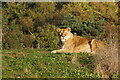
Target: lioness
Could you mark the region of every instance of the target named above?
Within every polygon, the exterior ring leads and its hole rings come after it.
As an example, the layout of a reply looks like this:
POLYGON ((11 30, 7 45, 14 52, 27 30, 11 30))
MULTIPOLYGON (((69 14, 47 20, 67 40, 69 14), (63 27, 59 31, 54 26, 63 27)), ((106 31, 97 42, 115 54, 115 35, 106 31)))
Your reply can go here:
POLYGON ((83 52, 96 53, 97 48, 99 48, 99 47, 103 49, 106 49, 106 45, 101 41, 94 39, 89 39, 82 37, 76 35, 71 33, 71 28, 67 27, 69 28, 57 28, 57 32, 58 32, 60 36, 60 40, 61 40, 63 44, 62 49, 51 51, 51 53, 68 52, 66 53, 78 53, 83 52))

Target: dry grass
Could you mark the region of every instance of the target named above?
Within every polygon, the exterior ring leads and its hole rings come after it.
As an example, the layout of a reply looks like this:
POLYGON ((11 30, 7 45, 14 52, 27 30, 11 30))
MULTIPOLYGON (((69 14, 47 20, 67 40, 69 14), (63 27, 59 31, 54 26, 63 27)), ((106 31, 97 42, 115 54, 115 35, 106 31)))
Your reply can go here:
POLYGON ((97 59, 96 57, 97 61, 97 66, 98 64, 97 68, 97 72, 98 71, 102 73, 102 78, 111 78, 114 73, 118 73, 118 31, 117 33, 118 29, 117 27, 113 27, 109 26, 111 27, 107 27, 106 36, 105 40, 106 40, 108 46, 108 50, 104 52, 100 49, 97 51, 97 59))

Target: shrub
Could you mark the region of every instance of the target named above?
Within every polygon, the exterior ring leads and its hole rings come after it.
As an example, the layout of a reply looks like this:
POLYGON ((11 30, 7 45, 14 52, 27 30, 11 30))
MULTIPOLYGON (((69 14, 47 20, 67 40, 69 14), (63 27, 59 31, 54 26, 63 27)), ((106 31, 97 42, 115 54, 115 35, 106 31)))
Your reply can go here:
POLYGON ((101 19, 97 21, 89 19, 86 20, 81 22, 79 21, 78 20, 74 15, 68 14, 70 15, 65 16, 61 23, 61 26, 59 27, 69 27, 73 30, 71 31, 74 32, 81 36, 83 36, 91 38, 95 38, 95 37, 100 35, 104 33, 105 31, 105 29, 103 25, 104 20, 102 19, 101 19))
POLYGON ((3 46, 2 45, 3 49, 16 49, 24 47, 23 46, 23 40, 24 36, 20 30, 19 29, 18 25, 9 25, 9 29, 3 36, 3 40, 2 38, 3 42, 2 40, 3 46))
POLYGON ((40 46, 40 48, 58 48, 59 40, 58 41, 58 36, 56 31, 56 27, 54 25, 46 24, 45 25, 41 27, 39 25, 38 29, 38 33, 37 36, 38 38, 38 42, 40 46))

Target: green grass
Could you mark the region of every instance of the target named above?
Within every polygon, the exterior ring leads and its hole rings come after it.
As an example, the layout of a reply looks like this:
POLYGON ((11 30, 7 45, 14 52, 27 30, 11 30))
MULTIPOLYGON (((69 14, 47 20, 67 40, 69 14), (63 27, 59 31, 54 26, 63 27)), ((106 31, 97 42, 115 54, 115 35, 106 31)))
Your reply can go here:
POLYGON ((3 57, 2 75, 3 78, 98 78, 101 76, 96 73, 95 74, 93 70, 95 66, 93 65, 94 59, 90 54, 86 53, 55 53, 50 53, 50 51, 48 51, 52 49, 22 49, 18 50, 3 50, 3 57))

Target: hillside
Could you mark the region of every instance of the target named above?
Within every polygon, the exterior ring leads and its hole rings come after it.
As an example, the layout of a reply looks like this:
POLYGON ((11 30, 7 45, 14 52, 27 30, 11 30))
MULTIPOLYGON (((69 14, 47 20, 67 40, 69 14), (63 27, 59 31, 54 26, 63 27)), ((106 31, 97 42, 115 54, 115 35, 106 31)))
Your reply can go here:
MULTIPOLYGON (((108 40, 109 42, 108 38, 112 36, 109 35, 114 34, 112 27, 113 28, 114 27, 117 31, 117 26, 119 26, 118 17, 118 7, 119 9, 118 3, 112 2, 36 2, 38 3, 32 2, 16 2, 18 3, 12 2, 3 2, 2 5, 2 35, 3 33, 2 40, 2 48, 5 49, 10 49, 29 48, 59 48, 59 44, 60 44, 56 30, 59 27, 71 27, 73 33, 77 33, 77 35, 89 38, 93 38, 101 40, 106 42, 109 43, 108 40)), ((116 31, 114 32, 117 33, 116 31)))
MULTIPOLYGON (((96 66, 94 56, 89 54, 90 53, 59 53, 53 54, 49 52, 54 49, 59 49, 62 45, 59 39, 59 36, 56 30, 61 27, 70 27, 72 31, 71 32, 76 34, 79 36, 103 41, 109 47, 107 54, 103 55, 105 54, 100 55, 99 60, 98 58, 99 63, 103 64, 103 69, 105 65, 105 71, 108 70, 108 72, 113 71, 111 70, 116 71, 112 68, 116 68, 114 62, 118 61, 118 57, 115 56, 118 55, 118 37, 120 32, 118 30, 120 25, 118 20, 119 14, 119 3, 115 2, 2 2, 2 16, 0 16, 0 20, 2 17, 2 30, 0 27, 0 38, 2 38, 1 43, 2 41, 2 45, 0 44, 3 50, 2 65, 2 77, 5 78, 100 78, 101 74, 94 72, 96 66)), ((113 77, 117 77, 116 73, 113 77)), ((0 13, 1 15, 1 10, 0 13)))
POLYGON ((94 60, 92 56, 90 54, 86 53, 77 53, 79 54, 71 53, 59 53, 55 54, 49 53, 51 52, 47 50, 43 50, 35 49, 36 50, 28 49, 24 49, 20 50, 4 50, 3 53, 3 74, 3 78, 97 78, 101 76, 93 72, 94 66, 92 63, 94 62, 94 60))

